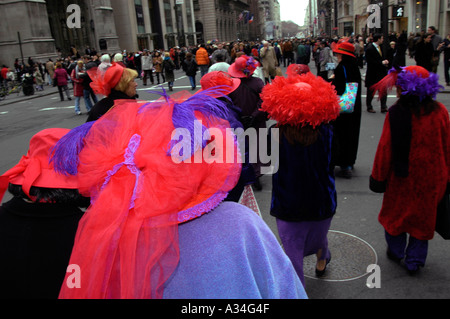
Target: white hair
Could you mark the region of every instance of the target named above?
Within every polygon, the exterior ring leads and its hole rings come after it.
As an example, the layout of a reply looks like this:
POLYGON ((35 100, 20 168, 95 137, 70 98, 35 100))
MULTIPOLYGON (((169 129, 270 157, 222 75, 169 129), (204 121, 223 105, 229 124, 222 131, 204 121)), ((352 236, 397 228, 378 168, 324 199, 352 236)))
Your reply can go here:
POLYGON ((111 59, 109 54, 105 54, 101 56, 100 61, 103 62, 108 63, 112 60, 111 59))
POLYGON ((123 55, 120 53, 116 53, 118 54, 115 54, 114 58, 114 62, 118 62, 123 61, 123 55))

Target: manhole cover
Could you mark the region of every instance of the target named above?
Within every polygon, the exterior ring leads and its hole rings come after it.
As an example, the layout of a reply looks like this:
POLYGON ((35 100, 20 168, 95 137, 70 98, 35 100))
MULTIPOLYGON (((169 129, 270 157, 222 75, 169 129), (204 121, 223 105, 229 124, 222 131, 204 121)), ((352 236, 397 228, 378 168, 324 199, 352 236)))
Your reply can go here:
POLYGON ((316 277, 315 270, 317 259, 315 254, 304 258, 304 276, 310 278, 328 281, 347 281, 357 279, 367 275, 367 267, 372 264, 377 264, 377 255, 374 249, 365 241, 353 235, 338 231, 330 230, 328 234, 329 248, 331 255, 331 260, 327 267, 325 275, 320 278, 316 277))

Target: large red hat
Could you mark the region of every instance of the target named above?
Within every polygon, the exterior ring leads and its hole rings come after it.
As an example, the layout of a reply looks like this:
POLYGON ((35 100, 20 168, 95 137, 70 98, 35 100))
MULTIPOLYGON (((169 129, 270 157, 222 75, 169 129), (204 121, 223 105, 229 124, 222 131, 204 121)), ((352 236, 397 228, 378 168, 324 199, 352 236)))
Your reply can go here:
POLYGON ((341 42, 340 44, 339 42, 333 50, 333 52, 346 55, 353 57, 356 57, 354 52, 355 50, 354 45, 349 42, 341 42))
POLYGON ((286 78, 284 77, 276 77, 271 84, 265 86, 262 91, 261 96, 263 102, 260 109, 267 112, 273 120, 277 121, 279 125, 285 125, 300 126, 309 125, 314 128, 324 123, 327 123, 337 118, 340 112, 339 99, 334 88, 330 83, 315 75, 309 72, 305 74, 286 78))
POLYGON ((127 299, 148 298, 162 298, 165 283, 176 269, 179 259, 178 224, 191 220, 209 212, 219 205, 238 181, 241 170, 239 150, 228 121, 224 120, 227 108, 225 103, 213 97, 206 90, 179 104, 164 93, 163 99, 147 104, 126 100, 121 101, 109 112, 93 124, 83 141, 84 146, 79 155, 78 177, 80 194, 89 194, 92 203, 80 222, 70 262, 79 266, 83 280, 80 288, 72 289, 63 284, 59 298, 127 299))
POLYGON ((63 175, 55 172, 53 165, 50 161, 51 150, 60 139, 71 130, 68 129, 56 128, 42 130, 36 134, 31 138, 27 155, 22 156, 18 164, 0 176, 0 203, 9 183, 22 186, 22 189, 27 196, 30 197, 29 191, 32 186, 36 187, 49 188, 77 189, 78 185, 76 177, 63 175))

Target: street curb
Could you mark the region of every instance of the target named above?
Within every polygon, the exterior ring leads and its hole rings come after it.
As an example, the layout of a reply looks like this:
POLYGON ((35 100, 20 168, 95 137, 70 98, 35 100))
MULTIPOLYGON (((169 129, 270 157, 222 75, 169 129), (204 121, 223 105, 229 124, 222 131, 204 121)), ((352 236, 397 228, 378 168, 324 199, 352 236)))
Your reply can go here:
MULTIPOLYGON (((60 93, 57 91, 54 92, 42 93, 40 93, 36 94, 36 93, 30 96, 25 96, 17 98, 13 100, 8 100, 7 98, 2 102, 0 102, 0 107, 6 105, 8 105, 20 102, 26 101, 37 98, 42 97, 60 93)), ((73 88, 69 88, 69 91, 73 91, 73 88)))

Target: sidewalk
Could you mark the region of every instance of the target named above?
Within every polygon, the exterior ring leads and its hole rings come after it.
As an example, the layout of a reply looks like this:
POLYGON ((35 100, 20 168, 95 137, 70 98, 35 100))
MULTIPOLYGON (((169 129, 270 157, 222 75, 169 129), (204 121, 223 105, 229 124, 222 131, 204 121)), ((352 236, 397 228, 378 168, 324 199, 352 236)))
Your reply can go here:
MULTIPOLYGON (((35 90, 34 94, 29 96, 25 96, 22 91, 19 95, 13 93, 13 94, 9 95, 2 101, 0 101, 0 106, 12 104, 21 102, 41 97, 56 94, 58 94, 58 88, 52 86, 44 85, 44 90, 42 91, 37 91, 35 90)), ((73 87, 71 83, 68 84, 69 91, 71 91, 71 95, 73 95, 72 90, 73 92, 73 87)))

